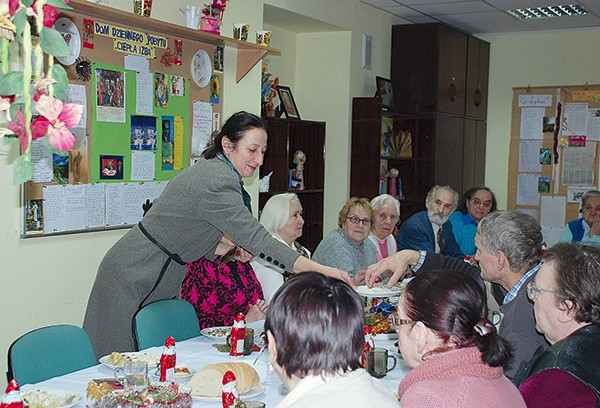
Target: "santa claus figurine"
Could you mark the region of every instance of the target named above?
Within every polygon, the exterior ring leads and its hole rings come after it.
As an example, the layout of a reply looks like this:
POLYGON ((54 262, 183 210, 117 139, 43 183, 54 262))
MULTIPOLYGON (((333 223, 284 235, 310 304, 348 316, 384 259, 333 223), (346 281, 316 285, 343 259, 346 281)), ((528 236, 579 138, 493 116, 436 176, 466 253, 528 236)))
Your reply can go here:
POLYGON ((367 351, 376 348, 374 347, 373 336, 372 331, 370 326, 365 324, 364 329, 364 346, 361 361, 362 366, 365 367, 366 363, 366 359, 367 351))
POLYGON ((239 400, 239 396, 238 392, 236 376, 231 370, 227 370, 224 375, 222 381, 222 404, 223 408, 233 408, 238 406, 239 400))
POLYGON ((0 405, 0 408, 23 408, 23 403, 21 395, 20 389, 15 379, 10 380, 6 389, 6 394, 0 405))
POLYGON ((244 348, 245 330, 245 318, 244 314, 240 312, 235 317, 233 326, 231 330, 230 337, 230 356, 234 357, 238 357, 243 355, 244 348))
POLYGON ((168 336, 165 341, 162 354, 160 360, 160 382, 174 381, 176 361, 175 339, 171 336, 168 336))

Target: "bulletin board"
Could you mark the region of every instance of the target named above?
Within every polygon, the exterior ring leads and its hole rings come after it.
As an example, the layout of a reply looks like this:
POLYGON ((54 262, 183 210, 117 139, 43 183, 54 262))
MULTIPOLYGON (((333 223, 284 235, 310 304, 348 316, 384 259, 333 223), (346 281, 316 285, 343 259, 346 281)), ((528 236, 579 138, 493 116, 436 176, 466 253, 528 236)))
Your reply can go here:
POLYGON ((524 87, 513 89, 512 117, 509 162, 508 191, 508 209, 526 212, 535 217, 541 225, 546 245, 550 246, 557 242, 566 222, 581 217, 580 208, 581 196, 590 189, 598 189, 598 146, 600 142, 600 85, 524 87))
POLYGON ((63 102, 84 103, 85 110, 80 127, 72 129, 77 141, 74 150, 64 157, 51 156, 50 169, 40 170, 49 180, 36 179, 24 184, 22 238, 132 227, 140 220, 149 203, 159 196, 168 181, 188 166, 210 139, 211 130, 220 126, 222 86, 223 48, 218 41, 205 41, 206 36, 193 36, 197 31, 165 23, 101 6, 91 9, 84 4, 82 10, 93 10, 93 15, 76 9, 62 12, 59 17, 67 18, 68 39, 81 43, 73 57, 61 62, 65 66, 71 87, 63 102), (88 69, 82 72, 80 61, 87 62, 88 69), (151 30, 159 26, 162 32, 151 30))

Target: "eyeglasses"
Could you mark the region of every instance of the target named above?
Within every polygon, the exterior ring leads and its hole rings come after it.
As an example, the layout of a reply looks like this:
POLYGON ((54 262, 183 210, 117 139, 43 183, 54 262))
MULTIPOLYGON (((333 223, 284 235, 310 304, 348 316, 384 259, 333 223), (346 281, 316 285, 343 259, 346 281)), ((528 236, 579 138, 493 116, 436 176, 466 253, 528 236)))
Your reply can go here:
POLYGON ((360 223, 361 223, 365 226, 370 226, 371 224, 371 220, 370 218, 366 218, 362 219, 356 216, 347 216, 346 218, 353 224, 357 225, 360 223))
POLYGON ((477 198, 472 198, 474 199, 471 199, 472 204, 477 207, 477 206, 481 205, 485 208, 489 208, 492 206, 492 202, 490 201, 481 201, 481 200, 477 198))
POLYGON ((390 315, 390 322, 393 328, 398 328, 403 325, 413 325, 417 323, 416 321, 410 319, 406 319, 400 318, 397 312, 396 312, 390 315))
POLYGON ((540 293, 543 292, 551 293, 555 294, 557 293, 556 291, 539 288, 535 285, 535 282, 529 282, 527 285, 527 294, 529 299, 533 301, 535 301, 540 293))

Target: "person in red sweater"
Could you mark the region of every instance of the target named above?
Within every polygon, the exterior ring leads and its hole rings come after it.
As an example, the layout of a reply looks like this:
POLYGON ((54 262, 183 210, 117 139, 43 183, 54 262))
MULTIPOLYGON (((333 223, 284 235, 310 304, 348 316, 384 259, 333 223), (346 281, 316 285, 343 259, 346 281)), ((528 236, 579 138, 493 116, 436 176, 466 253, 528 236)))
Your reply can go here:
POLYGON ((495 327, 487 318, 486 299, 479 285, 459 272, 447 270, 421 273, 408 283, 401 296, 393 321, 399 336, 399 348, 406 364, 413 368, 400 383, 398 394, 402 408, 428 407, 447 408, 461 407, 482 408, 492 406, 518 408, 527 406, 518 390, 503 373, 502 366, 508 362, 511 353, 509 344, 497 334, 495 327))

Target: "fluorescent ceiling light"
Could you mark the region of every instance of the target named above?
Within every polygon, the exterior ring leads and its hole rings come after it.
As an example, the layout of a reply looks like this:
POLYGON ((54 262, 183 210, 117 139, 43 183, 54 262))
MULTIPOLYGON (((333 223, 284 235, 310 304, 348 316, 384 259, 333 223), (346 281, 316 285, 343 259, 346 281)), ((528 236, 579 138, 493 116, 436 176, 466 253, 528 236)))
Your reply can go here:
POLYGON ((583 15, 590 14, 583 6, 575 4, 576 5, 571 4, 567 5, 562 5, 537 7, 509 10, 505 10, 510 14, 520 19, 533 19, 540 18, 565 17, 583 15))

